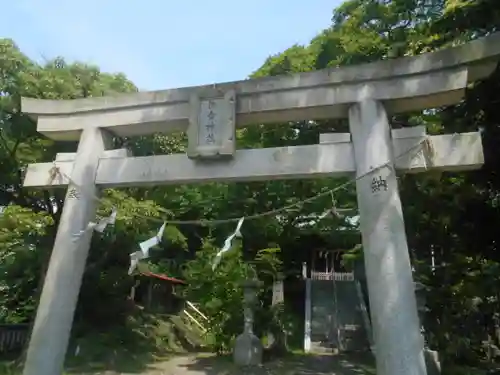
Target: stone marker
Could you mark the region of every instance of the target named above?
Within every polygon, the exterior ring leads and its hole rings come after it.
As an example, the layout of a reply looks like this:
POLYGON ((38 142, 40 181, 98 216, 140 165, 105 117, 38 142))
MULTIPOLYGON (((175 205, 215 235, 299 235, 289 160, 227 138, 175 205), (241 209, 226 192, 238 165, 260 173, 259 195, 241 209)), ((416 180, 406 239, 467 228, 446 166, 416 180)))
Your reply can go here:
POLYGON ((244 293, 244 331, 237 337, 233 353, 234 363, 241 366, 254 366, 262 364, 263 347, 261 341, 253 334, 253 311, 257 298, 257 293, 260 283, 258 280, 248 280, 243 283, 244 293))

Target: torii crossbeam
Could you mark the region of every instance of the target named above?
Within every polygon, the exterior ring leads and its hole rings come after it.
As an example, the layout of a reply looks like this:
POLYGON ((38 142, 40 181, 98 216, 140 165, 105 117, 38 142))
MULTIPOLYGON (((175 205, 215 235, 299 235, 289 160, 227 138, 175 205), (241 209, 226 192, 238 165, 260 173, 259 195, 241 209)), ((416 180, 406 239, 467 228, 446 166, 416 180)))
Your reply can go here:
MULTIPOLYGON (((204 86, 124 95, 113 97, 55 101, 22 98, 22 110, 38 120, 38 132, 56 140, 79 140, 77 154, 59 154, 55 164, 70 178, 52 179, 49 173, 54 163, 32 164, 28 168, 24 185, 28 187, 69 186, 68 192, 77 186, 96 195, 99 187, 126 186, 321 177, 351 174, 357 177, 356 185, 377 361, 377 373, 381 375, 426 375, 423 348, 400 198, 394 171, 422 172, 428 169, 459 170, 479 168, 484 163, 480 133, 427 136, 423 127, 390 130, 388 114, 432 108, 460 101, 469 83, 487 77, 495 68, 500 57, 500 33, 467 44, 433 53, 343 68, 204 86), (349 118, 350 134, 322 135, 318 145, 236 151, 235 128, 255 124, 312 119, 349 118), (111 135, 130 136, 172 132, 186 129, 190 138, 187 154, 136 158, 127 156, 126 150, 109 150, 111 135), (425 140, 431 145, 432 153, 418 148, 425 140), (374 189, 373 180, 384 182, 374 189)), ((67 194, 26 358, 24 375, 55 375, 61 373, 91 236, 90 231, 75 243, 72 236, 85 228, 96 212, 96 201, 88 194, 67 194)))
MULTIPOLYGON (((329 137, 316 145, 284 147, 244 150, 236 151, 234 159, 224 163, 214 162, 199 163, 182 154, 139 157, 116 157, 118 150, 105 151, 98 164, 95 180, 96 185, 103 188, 139 186, 150 186, 193 183, 249 181, 287 179, 298 179, 352 175, 356 172, 356 167, 350 133, 333 134, 320 134, 329 137)), ((481 137, 478 132, 448 135, 426 136, 425 127, 417 127, 392 130, 392 147, 394 155, 399 156, 395 161, 396 169, 411 173, 417 173, 429 169, 445 171, 472 169, 482 166, 483 160, 481 137), (419 147, 427 139, 432 143, 434 151, 432 158, 428 155, 423 146, 419 147)), ((57 154, 55 162, 33 164, 29 165, 24 183, 24 187, 60 187, 67 186, 74 167, 75 153, 57 154), (55 164, 62 173, 48 184, 47 178, 55 164)))

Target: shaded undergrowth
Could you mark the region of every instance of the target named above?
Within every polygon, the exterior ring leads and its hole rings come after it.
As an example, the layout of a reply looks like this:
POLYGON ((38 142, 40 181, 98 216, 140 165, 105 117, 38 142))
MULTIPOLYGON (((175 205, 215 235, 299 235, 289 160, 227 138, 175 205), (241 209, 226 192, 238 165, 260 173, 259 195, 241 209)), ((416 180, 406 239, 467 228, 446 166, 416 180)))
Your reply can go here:
MULTIPOLYGON (((169 315, 156 315, 140 312, 128 318, 124 325, 111 328, 105 331, 97 332, 89 328, 84 331, 77 337, 72 338, 68 348, 65 366, 65 374, 94 374, 106 371, 136 373, 140 373, 146 371, 150 365, 156 362, 168 360, 171 356, 203 350, 203 338, 183 319, 179 316, 169 315)), ((0 375, 22 374, 22 362, 18 356, 13 358, 12 353, 0 359, 0 375)))

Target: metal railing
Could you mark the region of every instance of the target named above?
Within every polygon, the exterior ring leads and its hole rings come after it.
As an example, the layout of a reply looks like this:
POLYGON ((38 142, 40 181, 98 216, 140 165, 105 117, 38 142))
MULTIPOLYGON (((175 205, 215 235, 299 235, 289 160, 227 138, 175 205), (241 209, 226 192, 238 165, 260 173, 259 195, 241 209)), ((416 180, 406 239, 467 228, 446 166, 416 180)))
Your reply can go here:
POLYGON ((184 315, 192 322, 200 328, 204 333, 208 331, 207 330, 204 325, 199 321, 201 320, 206 322, 208 321, 208 317, 201 312, 192 302, 188 301, 186 301, 186 306, 183 311, 184 315), (199 318, 197 319, 192 315, 195 315, 199 318))
POLYGON ((354 281, 354 273, 352 272, 325 272, 311 271, 311 280, 322 280, 343 281, 354 281))
POLYGON ((4 324, 0 326, 0 352, 2 353, 22 349, 29 338, 30 324, 4 324))

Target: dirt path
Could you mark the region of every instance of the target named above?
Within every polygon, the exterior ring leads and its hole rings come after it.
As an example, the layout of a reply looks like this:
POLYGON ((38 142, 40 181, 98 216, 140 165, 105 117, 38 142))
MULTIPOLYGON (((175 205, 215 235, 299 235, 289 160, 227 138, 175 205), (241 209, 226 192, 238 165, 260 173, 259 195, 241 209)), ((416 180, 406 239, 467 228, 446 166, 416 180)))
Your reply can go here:
POLYGON ((144 372, 143 375, 258 375, 371 375, 375 374, 373 367, 369 364, 370 360, 341 356, 322 355, 314 356, 299 356, 270 362, 259 368, 240 368, 233 365, 230 359, 226 358, 219 358, 207 355, 191 355, 187 356, 181 356, 172 358, 171 360, 153 365, 148 372, 144 372))

